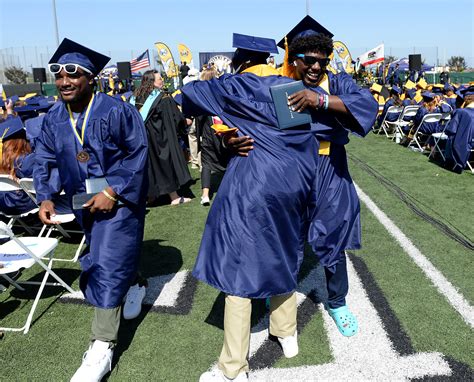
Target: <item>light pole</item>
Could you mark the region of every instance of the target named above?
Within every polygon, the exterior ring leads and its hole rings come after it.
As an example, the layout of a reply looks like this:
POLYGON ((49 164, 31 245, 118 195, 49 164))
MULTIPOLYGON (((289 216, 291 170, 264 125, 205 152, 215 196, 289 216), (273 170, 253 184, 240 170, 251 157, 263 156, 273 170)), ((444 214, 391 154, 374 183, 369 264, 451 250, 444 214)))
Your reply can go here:
POLYGON ((56 1, 54 0, 52 0, 53 10, 53 17, 55 26, 55 30, 56 46, 57 48, 59 45, 59 37, 58 26, 56 10, 56 1))
POLYGON ((310 11, 310 0, 306 0, 306 14, 309 15, 310 11))

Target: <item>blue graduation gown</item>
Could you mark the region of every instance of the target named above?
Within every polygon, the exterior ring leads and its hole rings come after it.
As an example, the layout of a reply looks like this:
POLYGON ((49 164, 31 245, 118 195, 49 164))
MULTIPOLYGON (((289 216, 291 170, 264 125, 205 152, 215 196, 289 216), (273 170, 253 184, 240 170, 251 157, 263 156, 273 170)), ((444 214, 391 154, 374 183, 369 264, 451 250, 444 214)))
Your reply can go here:
MULTIPOLYGON (((430 135, 434 133, 442 131, 442 126, 437 122, 423 122, 418 131, 423 134, 430 135)), ((415 130, 419 126, 424 116, 429 113, 425 106, 421 106, 418 110, 415 116, 413 122, 414 122, 415 130)), ((431 113, 441 113, 440 108, 436 107, 431 113)))
MULTIPOLYGON (((18 190, 16 191, 10 191, 0 192, 0 211, 5 214, 10 215, 20 215, 32 210, 37 207, 31 198, 22 190, 18 190)), ((28 154, 17 158, 14 165, 15 170, 15 174, 18 179, 32 177, 34 162, 34 154, 28 154)))
POLYGON ((449 157, 454 163, 454 171, 462 171, 465 167, 470 155, 470 150, 474 149, 474 108, 464 108, 462 109, 458 109, 453 113, 452 118, 445 131, 448 136, 448 147, 449 157))
MULTIPOLYGON (((380 125, 384 119, 389 107, 394 105, 394 101, 391 97, 390 99, 388 99, 384 106, 383 110, 379 117, 378 116, 377 120, 379 127, 380 125)), ((386 120, 390 122, 395 122, 398 118, 400 114, 401 113, 391 113, 387 116, 386 120)))
MULTIPOLYGON (((95 97, 85 135, 84 149, 90 154, 90 160, 85 163, 78 162, 76 155, 83 149, 73 133, 65 103, 60 102, 49 111, 44 120, 41 133, 36 142, 36 163, 34 175, 38 201, 51 200, 57 190, 48 182, 54 175, 53 170, 57 169, 61 183, 71 203, 73 195, 85 192, 85 178, 105 177, 124 205, 108 213, 98 213, 92 214, 86 209, 73 211, 85 234, 88 247, 80 260, 83 271, 81 275, 80 286, 88 302, 97 307, 104 308, 113 308, 119 306, 136 274, 143 236, 145 209, 147 151, 146 133, 141 116, 133 106, 99 92, 95 97)), ((76 125, 80 128, 85 114, 83 112, 76 125)))
MULTIPOLYGON (((342 251, 349 249, 359 249, 361 245, 360 206, 357 194, 350 175, 344 145, 349 142, 349 132, 362 137, 370 132, 377 116, 378 105, 368 90, 357 86, 349 75, 342 73, 335 75, 329 72, 329 94, 338 96, 350 112, 351 118, 345 118, 334 113, 328 114, 322 111, 315 113, 316 119, 311 126, 318 140, 331 142, 330 155, 319 155, 319 173, 316 205, 309 217, 310 222, 308 236, 308 242, 322 265, 331 268, 338 263, 342 251)), ((326 90, 316 86, 315 91, 327 94, 326 90)))
POLYGON ((207 219, 199 252, 193 272, 195 277, 230 295, 252 298, 264 298, 294 291, 297 284, 297 277, 303 254, 301 245, 306 211, 314 203, 317 177, 318 143, 308 125, 293 129, 283 130, 278 129, 274 106, 269 90, 270 86, 290 82, 289 78, 277 76, 259 77, 250 73, 234 75, 227 75, 208 81, 194 81, 181 88, 182 95, 175 100, 182 103, 183 111, 186 115, 218 115, 229 127, 239 127, 239 134, 250 135, 255 139, 255 149, 245 158, 236 156, 231 159, 207 219))

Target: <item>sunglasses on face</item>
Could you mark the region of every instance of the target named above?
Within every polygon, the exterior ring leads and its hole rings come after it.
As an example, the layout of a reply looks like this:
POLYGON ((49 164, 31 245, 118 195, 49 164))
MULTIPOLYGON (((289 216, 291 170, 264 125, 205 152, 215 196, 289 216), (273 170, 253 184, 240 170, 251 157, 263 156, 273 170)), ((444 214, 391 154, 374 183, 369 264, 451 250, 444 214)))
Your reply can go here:
POLYGON ((48 64, 48 68, 51 73, 54 74, 59 74, 64 68, 64 71, 68 74, 79 74, 78 72, 78 68, 82 69, 85 73, 93 74, 90 70, 78 64, 68 63, 70 64, 64 64, 50 63, 52 64, 48 64))
POLYGON ((294 55, 298 58, 302 59, 303 63, 308 66, 312 66, 317 62, 321 68, 322 68, 328 65, 330 60, 328 59, 330 58, 319 58, 312 56, 301 54, 294 55))

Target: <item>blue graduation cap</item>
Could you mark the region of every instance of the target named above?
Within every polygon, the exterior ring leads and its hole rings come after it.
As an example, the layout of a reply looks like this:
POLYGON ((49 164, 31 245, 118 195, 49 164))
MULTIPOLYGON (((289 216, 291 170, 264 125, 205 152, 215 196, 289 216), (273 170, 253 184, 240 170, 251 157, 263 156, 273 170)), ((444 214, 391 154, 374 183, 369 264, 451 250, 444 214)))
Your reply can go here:
POLYGON ((19 101, 19 97, 18 95, 14 95, 8 98, 14 103, 17 103, 15 102, 19 101))
POLYGON ((66 63, 78 64, 91 71, 95 77, 105 66, 109 62, 110 58, 75 42, 66 38, 61 43, 49 61, 49 63, 68 64, 66 63))
POLYGON ((253 36, 234 33, 233 36, 233 47, 237 48, 233 55, 232 62, 233 67, 236 69, 241 66, 245 62, 257 58, 265 61, 270 55, 272 53, 279 53, 274 39, 253 36))
POLYGON ((4 141, 19 133, 24 133, 25 131, 21 118, 13 116, 9 116, 3 121, 5 122, 0 123, 0 145, 4 141))
POLYGON ((465 96, 474 95, 474 86, 472 85, 469 86, 461 85, 455 93, 456 95, 462 99, 466 98, 465 97, 465 96))
POLYGON ((34 96, 25 100, 25 103, 28 105, 37 105, 44 101, 45 100, 47 100, 47 98, 43 96, 34 96))
POLYGON ((439 95, 443 94, 443 88, 435 86, 435 87, 432 88, 432 93, 437 94, 435 95, 439 95))
POLYGON ((446 92, 452 90, 450 91, 455 91, 455 87, 452 85, 448 83, 445 83, 444 86, 444 91, 446 92))
POLYGON ((425 101, 429 101, 433 100, 436 96, 434 93, 426 91, 421 94, 422 96, 425 101))
POLYGON ((236 48, 248 50, 250 51, 268 53, 269 56, 271 52, 278 54, 278 50, 274 39, 253 36, 233 33, 233 47, 236 48))
POLYGON ((407 96, 411 99, 413 99, 414 98, 416 94, 416 90, 414 89, 410 89, 406 91, 407 96))
POLYGON ((402 94, 402 92, 401 88, 395 85, 393 87, 392 85, 391 91, 396 93, 400 95, 402 94))
MULTIPOLYGON (((307 15, 289 32, 285 35, 289 44, 296 38, 309 36, 314 35, 322 34, 332 38, 334 35, 314 19, 311 16, 307 15)), ((284 38, 277 44, 280 48, 285 49, 285 38, 284 38)))

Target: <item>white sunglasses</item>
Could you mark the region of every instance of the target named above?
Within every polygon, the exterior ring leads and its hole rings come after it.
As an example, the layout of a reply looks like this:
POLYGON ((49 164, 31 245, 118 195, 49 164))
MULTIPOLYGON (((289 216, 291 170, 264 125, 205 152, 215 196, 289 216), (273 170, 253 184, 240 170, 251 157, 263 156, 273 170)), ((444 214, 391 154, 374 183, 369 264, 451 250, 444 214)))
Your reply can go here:
POLYGON ((65 72, 69 74, 76 74, 78 69, 79 68, 86 72, 90 74, 93 74, 90 70, 78 64, 71 63, 63 64, 53 63, 49 63, 48 66, 49 71, 53 74, 58 74, 64 69, 65 72))

